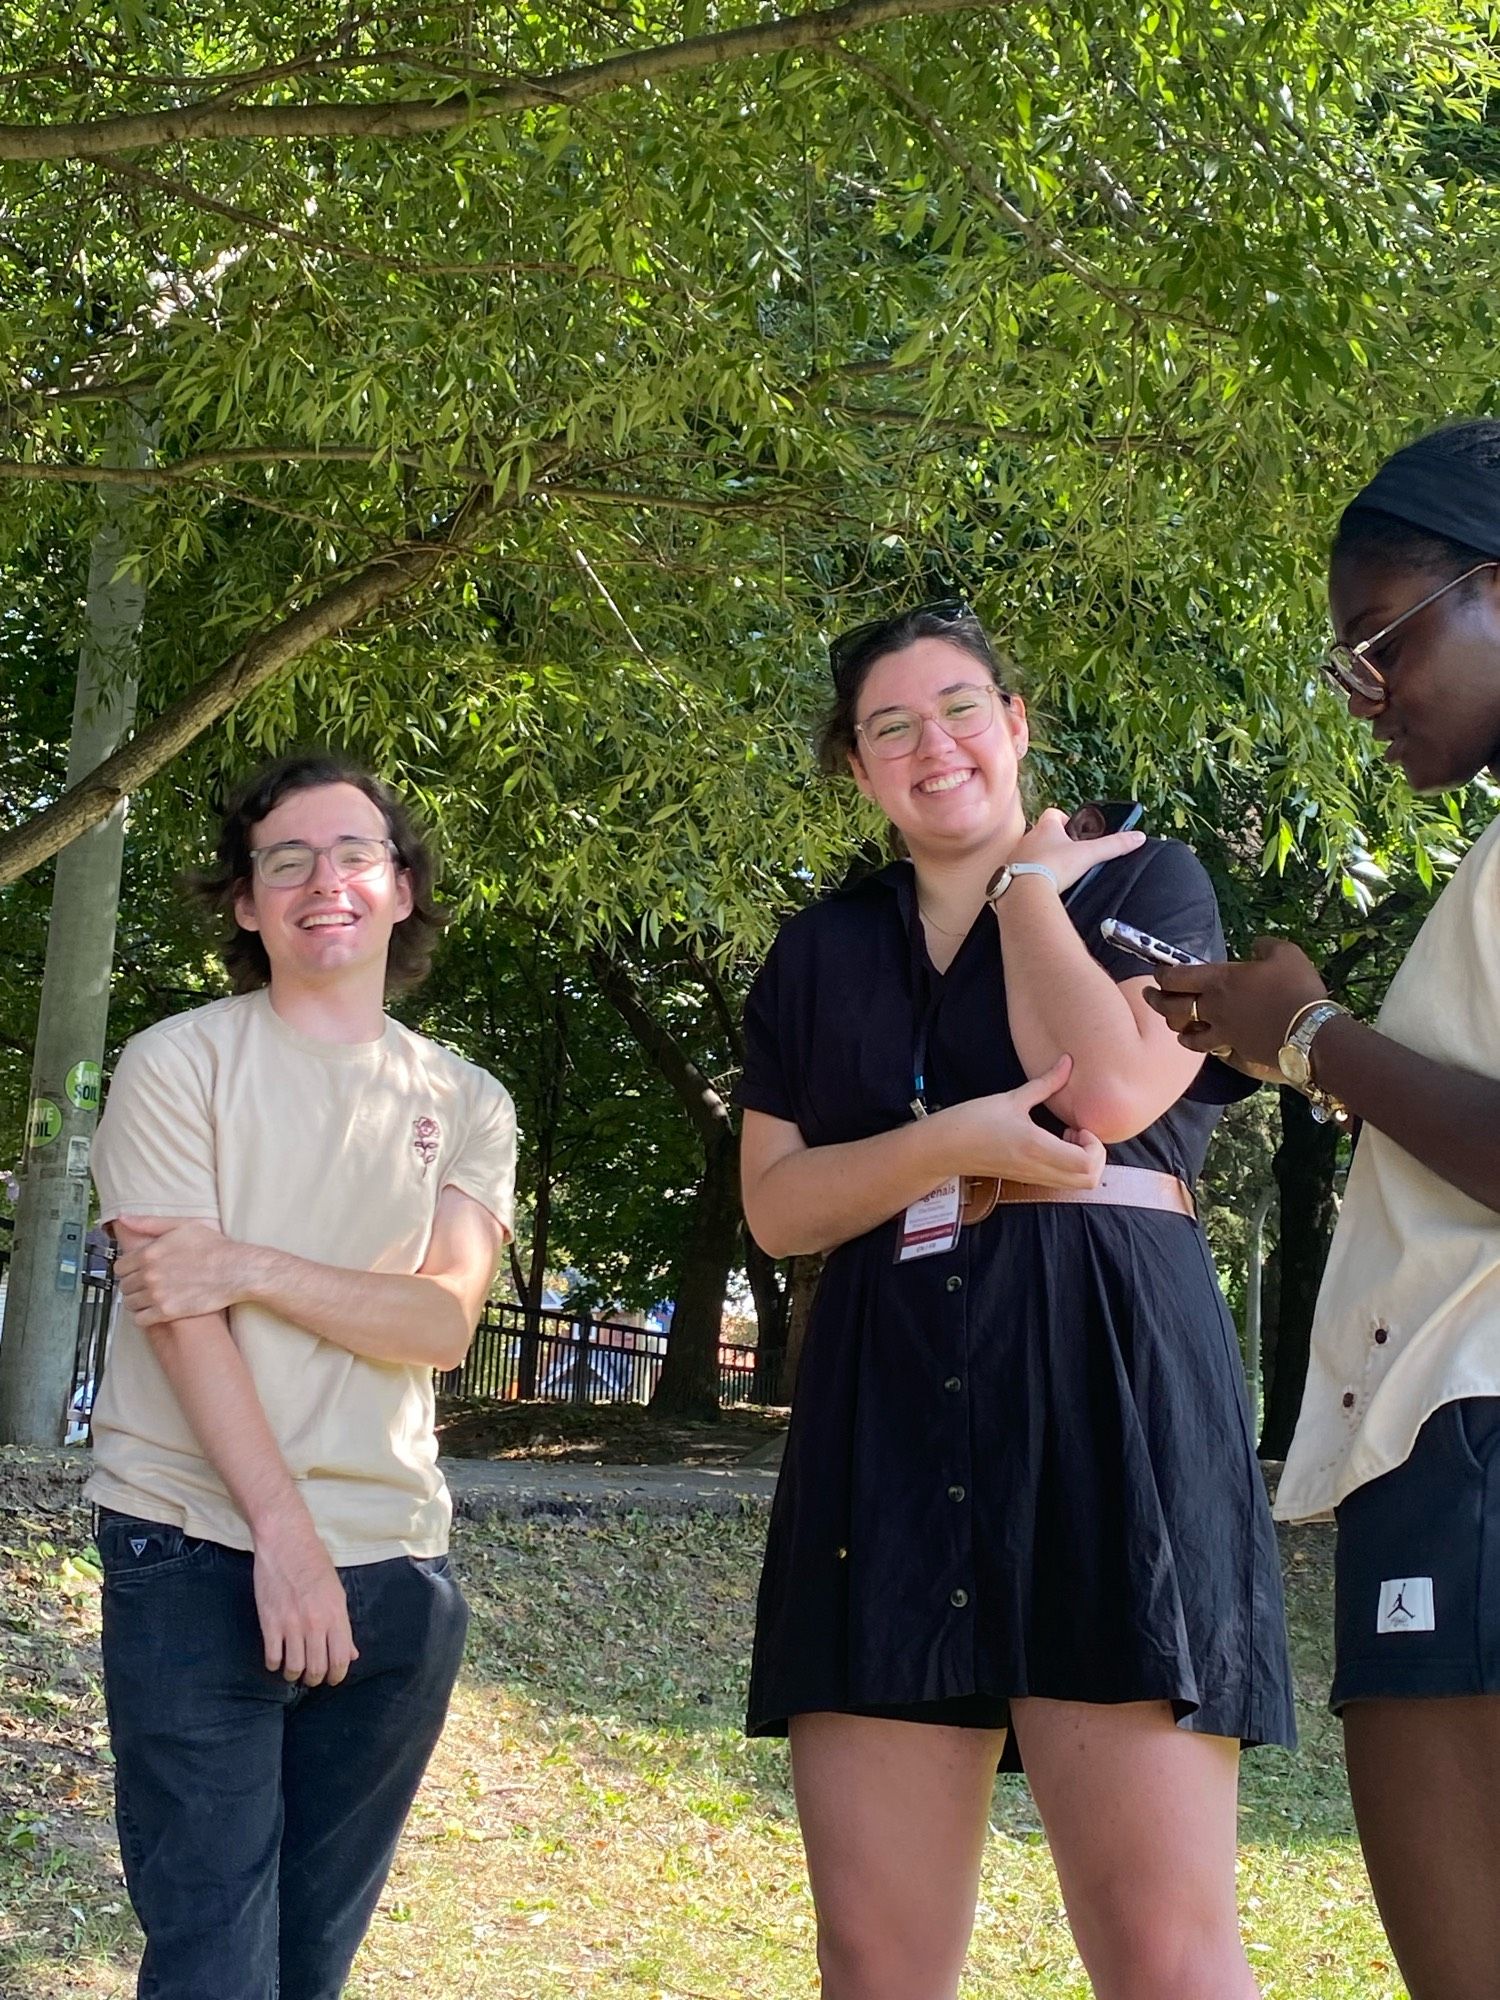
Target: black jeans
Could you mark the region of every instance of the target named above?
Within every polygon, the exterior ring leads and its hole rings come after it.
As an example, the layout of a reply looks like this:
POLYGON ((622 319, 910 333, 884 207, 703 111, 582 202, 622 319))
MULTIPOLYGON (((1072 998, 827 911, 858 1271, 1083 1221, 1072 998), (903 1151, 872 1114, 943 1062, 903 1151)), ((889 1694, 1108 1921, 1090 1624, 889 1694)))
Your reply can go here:
POLYGON ((117 1821, 127 1886, 147 1939, 137 1988, 142 2000, 336 2000, 375 1906, 418 1784, 442 1729, 469 1615, 446 1558, 385 1560, 342 1570, 358 1658, 339 1687, 292 1687, 264 1666, 249 1554, 188 1537, 174 1527, 100 1510, 97 1537, 104 1573, 103 1650, 108 1717, 116 1766, 117 1821))

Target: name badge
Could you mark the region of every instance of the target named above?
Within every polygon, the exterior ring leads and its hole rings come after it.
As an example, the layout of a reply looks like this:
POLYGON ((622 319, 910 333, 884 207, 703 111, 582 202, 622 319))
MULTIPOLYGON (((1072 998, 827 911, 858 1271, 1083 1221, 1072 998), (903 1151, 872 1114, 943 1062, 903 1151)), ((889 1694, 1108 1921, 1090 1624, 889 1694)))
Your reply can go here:
POLYGON ((961 1188, 959 1178, 955 1175, 908 1207, 903 1217, 896 1256, 898 1263, 947 1252, 955 1246, 961 1226, 961 1188))

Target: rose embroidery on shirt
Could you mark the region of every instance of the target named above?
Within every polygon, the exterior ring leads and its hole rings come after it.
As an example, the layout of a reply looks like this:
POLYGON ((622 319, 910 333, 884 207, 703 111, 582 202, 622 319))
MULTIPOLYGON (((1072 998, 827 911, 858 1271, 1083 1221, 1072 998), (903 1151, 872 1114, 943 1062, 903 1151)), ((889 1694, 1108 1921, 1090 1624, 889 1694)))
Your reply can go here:
POLYGON ((412 1148, 421 1162, 424 1178, 437 1156, 440 1138, 440 1128, 437 1120, 429 1116, 417 1116, 413 1122, 412 1148))

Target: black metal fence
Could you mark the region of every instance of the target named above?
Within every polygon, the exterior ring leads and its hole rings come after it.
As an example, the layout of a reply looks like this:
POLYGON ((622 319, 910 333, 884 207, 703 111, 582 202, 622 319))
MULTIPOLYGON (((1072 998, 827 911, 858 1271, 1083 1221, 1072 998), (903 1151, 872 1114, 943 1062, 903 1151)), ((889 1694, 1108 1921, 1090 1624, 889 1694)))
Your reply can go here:
MULTIPOLYGON (((648 1402, 655 1389, 665 1357, 666 1336, 618 1322, 571 1315, 564 1311, 493 1303, 487 1306, 463 1366, 437 1376, 438 1390, 457 1397, 559 1401, 586 1405, 614 1402, 648 1402)), ((757 1400, 757 1351, 720 1341, 718 1355, 719 1398, 726 1405, 757 1400)))
MULTIPOLYGON (((99 1383, 102 1379, 114 1303, 114 1287, 111 1277, 85 1274, 81 1282, 72 1385, 70 1391, 66 1438, 69 1443, 87 1439, 99 1383)), ((8 1245, 0 1247, 0 1338, 3 1338, 4 1313, 8 1299, 8 1284, 11 1253, 8 1245)))
MULTIPOLYGON (((487 1305, 463 1366, 437 1376, 437 1388, 456 1397, 539 1400, 587 1405, 616 1402, 648 1402, 655 1389, 665 1357, 666 1336, 614 1321, 502 1303, 487 1305)), ((105 1363, 115 1301, 112 1278, 86 1275, 82 1281, 67 1435, 70 1442, 86 1438, 105 1363)), ((719 1397, 725 1406, 759 1400, 757 1350, 720 1342, 718 1357, 719 1397)), ((9 1247, 0 1247, 0 1338, 10 1257, 9 1247)))

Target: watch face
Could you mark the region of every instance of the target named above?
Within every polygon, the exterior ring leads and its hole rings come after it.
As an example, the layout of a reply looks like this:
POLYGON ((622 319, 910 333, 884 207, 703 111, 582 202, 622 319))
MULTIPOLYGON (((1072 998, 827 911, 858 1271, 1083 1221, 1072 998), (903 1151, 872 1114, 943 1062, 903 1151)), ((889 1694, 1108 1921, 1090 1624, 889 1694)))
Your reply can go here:
POLYGON ((1283 1075, 1295 1088, 1304 1089, 1311 1079, 1311 1064, 1308 1054, 1295 1044, 1287 1043, 1282 1046, 1278 1053, 1278 1065, 1283 1075))
POLYGON ((990 902, 997 900, 1010 887, 1011 877, 1011 867, 1009 863, 1005 863, 996 871, 987 884, 985 892, 985 901, 990 902))

